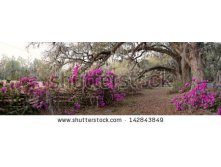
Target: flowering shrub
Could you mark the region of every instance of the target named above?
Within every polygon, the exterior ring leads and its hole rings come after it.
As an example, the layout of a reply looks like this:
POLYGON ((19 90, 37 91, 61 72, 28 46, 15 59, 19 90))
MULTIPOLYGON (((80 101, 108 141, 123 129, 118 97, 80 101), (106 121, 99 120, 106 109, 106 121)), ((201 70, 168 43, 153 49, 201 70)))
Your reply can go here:
POLYGON ((69 78, 69 82, 72 83, 76 83, 78 79, 79 69, 80 69, 80 65, 77 64, 75 67, 74 69, 73 67, 72 74, 69 78))
POLYGON ((34 94, 35 98, 34 102, 32 106, 37 109, 47 109, 48 104, 46 102, 46 91, 47 91, 45 87, 41 88, 40 87, 36 88, 33 92, 33 96, 34 94))
POLYGON ((37 110, 32 107, 28 100, 29 100, 27 96, 21 93, 15 88, 15 84, 9 84, 5 83, 4 85, 0 85, 0 110, 1 110, 0 114, 12 115, 23 114, 36 114, 37 112, 37 110))
MULTIPOLYGON (((217 109, 220 104, 221 100, 219 94, 220 93, 211 92, 209 91, 208 86, 208 82, 207 80, 199 82, 196 82, 193 78, 192 84, 188 83, 185 84, 183 88, 180 89, 180 91, 181 95, 177 96, 174 99, 173 97, 172 103, 177 107, 175 108, 179 111, 183 111, 188 109, 195 110, 202 109, 204 110, 217 111, 217 109), (191 90, 191 86, 193 87, 191 90)), ((221 113, 221 109, 220 108, 217 114, 219 114, 221 113)))
MULTIPOLYGON (((44 110, 47 108, 46 97, 45 99, 46 93, 46 88, 42 87, 44 88, 39 87, 39 85, 36 78, 32 77, 22 77, 24 78, 20 78, 20 80, 15 83, 13 82, 9 84, 5 84, 1 87, 0 88, 0 96, 2 96, 2 102, 7 110, 10 110, 11 107, 12 109, 14 105, 23 108, 22 110, 32 111, 34 112, 38 110, 44 110), (12 100, 9 99, 11 98, 12 100)), ((16 107, 15 109, 12 110, 16 110, 16 107)))
POLYGON ((7 90, 7 87, 3 86, 1 89, 1 92, 4 94, 6 94, 7 90))
POLYGON ((97 98, 99 107, 103 107, 115 101, 119 101, 118 102, 123 100, 125 96, 125 94, 121 93, 117 88, 117 86, 115 82, 115 78, 117 77, 114 73, 110 71, 104 72, 101 68, 93 69, 88 71, 80 77, 79 76, 80 71, 80 67, 81 66, 77 65, 73 68, 72 74, 69 78, 69 81, 74 87, 78 81, 80 82, 79 78, 82 78, 81 82, 83 83, 83 94, 90 93, 90 96, 97 98))
POLYGON ((75 102, 73 106, 71 108, 67 109, 64 110, 64 114, 68 115, 72 115, 76 114, 77 111, 80 110, 81 107, 79 103, 77 102, 75 102))
POLYGON ((33 99, 32 103, 32 107, 39 110, 43 110, 47 108, 46 97, 46 87, 40 87, 37 81, 37 78, 33 77, 24 77, 20 79, 19 82, 16 83, 16 88, 22 93, 28 96, 33 99))
POLYGON ((217 114, 217 115, 221 115, 221 108, 219 108, 217 114))
MULTIPOLYGON (((0 105, 3 100, 2 99, 7 99, 7 104, 9 107, 14 105, 9 101, 14 101, 14 99, 18 99, 15 105, 19 105, 31 111, 46 111, 44 110, 53 111, 61 107, 66 108, 62 113, 67 114, 75 114, 79 110, 80 110, 82 105, 87 104, 89 99, 90 104, 96 104, 100 107, 104 107, 107 105, 124 100, 125 94, 119 91, 115 82, 116 75, 110 71, 105 72, 103 69, 99 68, 90 70, 80 75, 81 69, 81 65, 77 65, 73 68, 71 76, 67 79, 71 86, 71 89, 62 89, 58 86, 57 77, 54 75, 51 76, 49 80, 41 85, 39 83, 35 77, 23 77, 15 83, 6 84, 0 83, 0 105), (78 88, 77 83, 82 83, 82 87, 78 88), (25 103, 21 103, 21 99, 25 99, 25 103)), ((3 104, 6 106, 6 103, 3 104)))

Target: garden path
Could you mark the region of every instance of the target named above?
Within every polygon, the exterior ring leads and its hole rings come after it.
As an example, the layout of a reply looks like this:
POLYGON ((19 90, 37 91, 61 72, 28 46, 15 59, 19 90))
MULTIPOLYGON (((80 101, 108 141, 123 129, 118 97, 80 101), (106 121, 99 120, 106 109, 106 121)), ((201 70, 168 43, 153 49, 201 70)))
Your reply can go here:
POLYGON ((131 95, 129 96, 122 102, 113 106, 108 106, 104 108, 90 107, 88 107, 79 111, 80 112, 76 115, 173 115, 188 114, 186 113, 176 111, 174 106, 171 103, 171 99, 177 94, 168 94, 169 90, 168 86, 163 88, 145 89, 140 92, 139 94, 135 95, 131 95))

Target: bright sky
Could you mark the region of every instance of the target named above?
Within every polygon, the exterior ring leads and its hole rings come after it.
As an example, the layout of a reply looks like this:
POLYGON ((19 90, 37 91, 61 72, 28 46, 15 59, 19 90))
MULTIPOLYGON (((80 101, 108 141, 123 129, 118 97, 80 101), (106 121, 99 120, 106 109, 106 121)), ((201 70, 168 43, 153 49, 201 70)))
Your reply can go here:
POLYGON ((16 57, 16 58, 20 56, 24 58, 29 60, 33 60, 35 58, 41 58, 44 50, 43 48, 31 48, 27 50, 26 47, 28 44, 28 42, 0 42, 0 58, 3 55, 8 55, 6 56, 12 57, 12 56, 16 57))

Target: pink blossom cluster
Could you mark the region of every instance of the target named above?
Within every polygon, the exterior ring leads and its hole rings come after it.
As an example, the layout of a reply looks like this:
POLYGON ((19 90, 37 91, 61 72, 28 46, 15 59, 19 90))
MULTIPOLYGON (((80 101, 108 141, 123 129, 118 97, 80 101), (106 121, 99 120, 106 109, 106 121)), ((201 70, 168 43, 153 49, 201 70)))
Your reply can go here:
MULTIPOLYGON (((96 91, 94 94, 95 97, 97 97, 99 107, 103 107, 107 105, 106 103, 107 103, 105 99, 106 94, 110 94, 112 98, 112 101, 121 101, 125 98, 125 94, 122 93, 118 91, 115 83, 115 79, 116 75, 111 71, 104 72, 103 69, 99 68, 95 69, 92 69, 86 72, 82 77, 84 85, 84 89, 86 89, 92 87, 92 86, 95 87, 96 91)), ((74 84, 78 81, 79 77, 79 71, 80 67, 81 66, 77 65, 73 68, 72 74, 69 78, 69 82, 73 84, 74 84)))
POLYGON ((8 85, 5 85, 1 88, 0 89, 2 93, 2 94, 13 93, 24 94, 33 99, 34 99, 32 105, 33 108, 41 110, 41 109, 45 109, 47 108, 46 97, 46 87, 40 87, 37 81, 37 78, 33 77, 22 77, 18 82, 14 83, 13 82, 8 85))
POLYGON ((21 78, 20 78, 19 82, 16 83, 16 88, 22 92, 23 93, 28 95, 32 95, 34 91, 38 86, 37 78, 33 77, 23 77, 21 78))
POLYGON ((35 100, 33 105, 32 106, 37 109, 47 109, 48 105, 46 102, 46 93, 47 91, 45 87, 39 87, 35 89, 33 93, 34 97, 35 95, 35 100))
POLYGON ((217 115, 221 115, 221 108, 218 108, 218 110, 217 115))
MULTIPOLYGON (((200 109, 206 110, 211 109, 216 109, 219 102, 221 100, 218 94, 218 93, 213 92, 209 91, 208 86, 208 81, 206 80, 200 82, 196 82, 194 79, 192 82, 192 84, 188 83, 187 82, 184 86, 184 88, 181 88, 180 93, 182 93, 182 94, 173 98, 172 103, 177 107, 175 108, 179 111, 183 111, 189 109, 195 110, 200 109), (186 90, 190 90, 191 91, 186 92, 184 91, 186 90), (194 87, 191 89, 191 86, 196 86, 194 87)), ((220 111, 217 113, 221 113, 221 111, 220 111)))
POLYGON ((125 96, 126 95, 118 91, 116 86, 115 79, 116 75, 112 72, 107 70, 106 74, 102 69, 98 68, 90 71, 87 73, 86 74, 86 83, 90 82, 89 83, 89 84, 97 86, 99 86, 101 87, 97 87, 97 91, 96 95, 98 98, 98 103, 99 107, 105 107, 107 102, 106 103, 105 96, 107 94, 111 94, 112 99, 113 101, 117 101, 119 102, 124 100, 125 96))
POLYGON ((31 97, 32 98, 34 98, 34 103, 33 101, 32 107, 41 110, 41 109, 45 109, 47 108, 46 97, 46 87, 40 87, 38 81, 37 83, 37 78, 33 77, 24 77, 19 80, 19 82, 15 85, 17 85, 16 88, 20 90, 21 90, 21 92, 31 97))
POLYGON ((103 70, 99 68, 98 69, 94 69, 90 70, 84 75, 83 76, 85 86, 88 87, 89 85, 89 87, 93 85, 96 86, 101 86, 100 83, 101 85, 103 70))
POLYGON ((5 86, 1 88, 1 92, 4 94, 6 94, 7 90, 7 86, 6 88, 5 86))
POLYGON ((79 71, 80 69, 80 65, 77 64, 73 69, 72 71, 72 75, 69 77, 69 81, 70 83, 74 83, 75 84, 77 82, 78 78, 79 71))
POLYGON ((119 102, 124 100, 125 96, 125 94, 121 93, 116 93, 112 94, 114 95, 114 100, 119 102))
POLYGON ((183 93, 189 91, 191 88, 191 84, 189 83, 185 83, 183 87, 179 90, 179 93, 183 93))

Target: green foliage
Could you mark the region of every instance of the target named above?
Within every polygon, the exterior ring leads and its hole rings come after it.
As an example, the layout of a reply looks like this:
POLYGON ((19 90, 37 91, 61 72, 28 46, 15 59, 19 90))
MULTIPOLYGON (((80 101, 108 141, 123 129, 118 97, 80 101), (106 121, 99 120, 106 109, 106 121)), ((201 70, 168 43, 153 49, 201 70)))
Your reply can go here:
POLYGON ((159 65, 163 66, 168 65, 170 65, 173 60, 170 56, 166 55, 157 56, 153 55, 146 58, 148 60, 150 68, 151 67, 159 65))
POLYGON ((207 80, 215 80, 216 78, 217 72, 221 70, 221 45, 220 43, 216 43, 208 42, 210 43, 205 43, 203 49, 203 59, 205 67, 205 75, 207 80))
POLYGON ((20 77, 18 76, 21 75, 21 66, 20 62, 19 62, 15 60, 10 60, 10 61, 6 63, 5 67, 6 71, 6 79, 9 80, 16 80, 20 77))
POLYGON ((114 69, 115 73, 118 75, 124 75, 128 74, 129 70, 129 68, 131 65, 128 60, 124 60, 122 61, 117 61, 110 64, 109 68, 114 69))
POLYGON ((30 62, 28 62, 24 59, 20 57, 16 59, 14 57, 10 57, 12 58, 2 55, 4 56, 0 57, 0 80, 17 80, 22 77, 27 76, 34 76, 38 78, 38 80, 42 81, 46 81, 50 75, 51 72, 50 67, 44 60, 35 59, 32 63, 30 62))
POLYGON ((168 93, 170 94, 179 93, 179 90, 183 87, 183 83, 180 81, 175 81, 172 86, 172 87, 169 91, 168 93))
POLYGON ((48 64, 42 60, 36 59, 32 62, 34 63, 31 63, 29 70, 30 70, 31 76, 34 76, 38 78, 38 80, 43 81, 47 81, 48 77, 50 76, 51 72, 49 64, 48 64))

